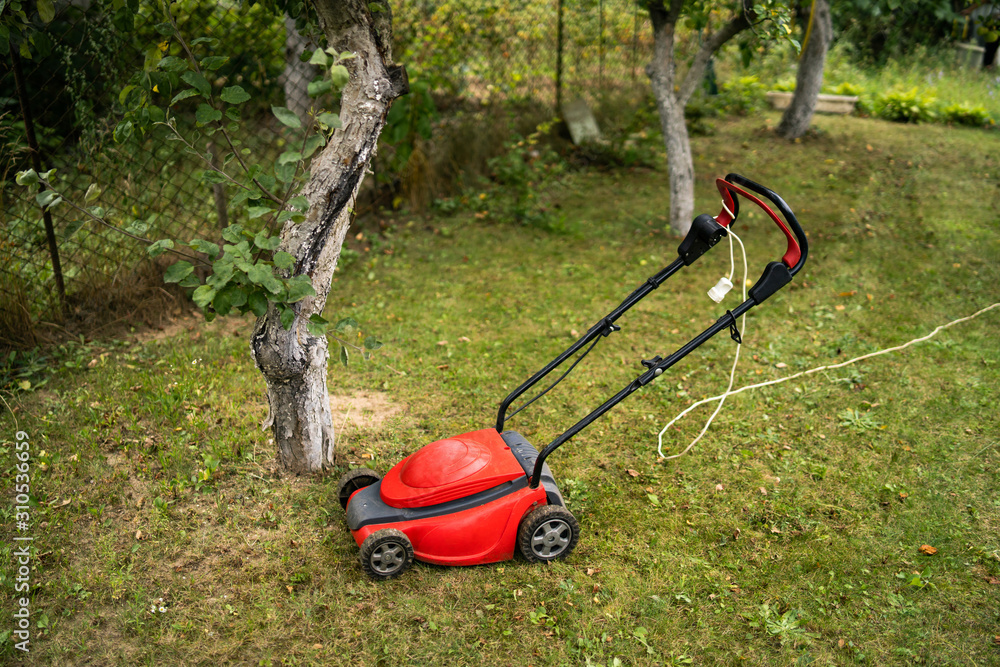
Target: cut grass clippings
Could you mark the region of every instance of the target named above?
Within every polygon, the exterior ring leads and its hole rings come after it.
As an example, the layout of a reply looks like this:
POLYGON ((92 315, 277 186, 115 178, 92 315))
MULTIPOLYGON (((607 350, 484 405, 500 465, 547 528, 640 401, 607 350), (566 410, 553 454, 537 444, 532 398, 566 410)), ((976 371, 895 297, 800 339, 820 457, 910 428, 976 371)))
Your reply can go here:
MULTIPOLYGON (((677 240, 665 234, 668 199, 665 173, 641 170, 569 174, 558 197, 565 233, 479 222, 470 214, 409 221, 375 243, 334 282, 326 318, 352 317, 386 344, 370 361, 329 368, 335 425, 350 424, 338 446, 338 471, 321 479, 277 475, 265 414, 264 385, 248 354, 248 327, 197 326, 157 339, 89 344, 93 360, 57 374, 40 391, 18 394, 2 421, 6 537, 0 542, 3 660, 36 664, 536 664, 991 664, 1000 661, 1000 496, 998 492, 1000 374, 996 311, 899 353, 730 398, 706 437, 685 458, 658 464, 655 454, 658 428, 687 405, 724 389, 735 346, 721 335, 554 453, 549 462, 583 531, 571 558, 545 567, 516 561, 468 569, 416 565, 400 579, 376 584, 365 577, 334 493, 338 474, 358 464, 383 470, 431 440, 491 425, 500 399, 676 255, 677 240), (31 535, 31 656, 14 650, 15 535, 31 535), (14 531, 15 430, 30 437, 32 505, 28 530, 14 531)), ((735 170, 775 190, 791 204, 811 238, 810 261, 791 285, 751 312, 736 387, 898 345, 1000 299, 999 161, 994 133, 822 116, 817 133, 796 144, 778 141, 756 120, 720 121, 715 136, 695 138, 699 212, 719 212, 713 178, 735 170)), ((724 244, 645 299, 561 386, 510 423, 540 447, 642 371, 639 360, 672 351, 725 312, 704 294, 730 267, 724 244)), ((783 251, 780 233, 746 206, 736 228, 746 242, 752 279, 783 251)), ((667 433, 670 454, 683 450, 712 409, 705 406, 667 433)))

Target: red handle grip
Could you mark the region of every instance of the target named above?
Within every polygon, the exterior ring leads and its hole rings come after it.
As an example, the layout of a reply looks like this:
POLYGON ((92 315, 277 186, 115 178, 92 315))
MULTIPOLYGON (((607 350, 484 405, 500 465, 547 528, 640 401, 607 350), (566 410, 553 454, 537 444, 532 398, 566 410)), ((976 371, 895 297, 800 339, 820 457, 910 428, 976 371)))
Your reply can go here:
POLYGON ((786 225, 765 202, 753 194, 726 180, 719 178, 716 183, 723 199, 723 210, 716 219, 722 226, 728 227, 735 218, 734 212, 738 208, 733 193, 740 195, 757 204, 778 226, 784 234, 787 240, 787 249, 781 261, 790 269, 797 265, 801 257, 801 249, 795 237, 786 225))

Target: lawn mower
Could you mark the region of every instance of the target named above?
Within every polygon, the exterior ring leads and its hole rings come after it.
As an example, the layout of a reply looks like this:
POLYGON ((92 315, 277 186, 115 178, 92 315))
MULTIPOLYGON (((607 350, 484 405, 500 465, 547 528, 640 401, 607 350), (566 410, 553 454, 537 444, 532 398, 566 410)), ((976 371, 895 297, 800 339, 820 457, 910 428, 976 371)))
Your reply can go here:
POLYGON ((424 446, 394 466, 384 477, 369 468, 352 469, 339 480, 336 493, 347 514, 347 523, 359 547, 363 569, 376 580, 399 576, 416 560, 442 565, 474 565, 509 560, 518 552, 530 563, 566 558, 578 543, 580 527, 567 507, 546 458, 566 442, 634 392, 642 388, 718 333, 727 330, 739 342, 738 318, 788 284, 806 261, 808 248, 806 236, 788 205, 774 192, 739 175, 730 174, 716 182, 724 204, 719 216, 698 215, 678 248, 678 257, 650 278, 568 348, 502 400, 494 427, 453 436, 424 446), (669 355, 640 361, 645 370, 625 387, 539 451, 519 432, 504 429, 506 420, 551 390, 575 368, 600 340, 619 330, 616 320, 680 269, 693 263, 728 234, 738 215, 740 197, 756 204, 776 223, 788 241, 782 260, 768 263, 744 302, 720 317, 716 322, 669 355), (587 348, 556 381, 508 415, 512 403, 583 348, 587 348), (764 200, 768 200, 782 215, 784 222, 764 200))

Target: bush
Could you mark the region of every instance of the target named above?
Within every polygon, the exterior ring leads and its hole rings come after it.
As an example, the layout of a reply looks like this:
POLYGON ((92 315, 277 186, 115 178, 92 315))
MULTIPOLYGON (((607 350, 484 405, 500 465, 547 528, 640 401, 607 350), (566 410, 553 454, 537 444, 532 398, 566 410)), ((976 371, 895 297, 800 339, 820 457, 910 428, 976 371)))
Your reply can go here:
POLYGON ((722 84, 718 97, 724 109, 736 115, 745 116, 764 107, 766 100, 766 87, 759 81, 757 76, 750 75, 740 77, 734 81, 722 84))
POLYGON ((942 111, 942 117, 945 122, 952 124, 976 127, 980 127, 993 126, 995 122, 983 105, 973 105, 966 103, 957 103, 945 107, 942 111))
POLYGON ((893 90, 877 96, 874 106, 875 113, 878 117, 895 122, 920 122, 933 121, 937 115, 934 109, 935 99, 933 95, 921 92, 915 87, 907 91, 893 90))

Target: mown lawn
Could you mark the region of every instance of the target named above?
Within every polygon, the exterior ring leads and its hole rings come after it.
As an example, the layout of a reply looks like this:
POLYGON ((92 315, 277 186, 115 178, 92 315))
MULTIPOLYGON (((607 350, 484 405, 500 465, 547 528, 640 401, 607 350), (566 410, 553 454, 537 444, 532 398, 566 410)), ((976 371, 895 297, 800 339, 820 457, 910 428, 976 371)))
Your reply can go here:
MULTIPOLYGON (((573 173, 551 192, 564 233, 477 220, 470 214, 402 222, 389 234, 352 240, 360 258, 338 273, 327 318, 352 317, 386 344, 370 360, 330 365, 340 470, 325 479, 285 478, 275 472, 273 444, 259 426, 266 413, 263 385, 248 354, 250 322, 183 320, 169 334, 76 347, 76 370, 62 370, 41 390, 17 395, 2 421, 6 537, 2 544, 5 633, 15 607, 14 535, 32 535, 30 661, 3 641, 4 660, 37 664, 567 664, 1000 664, 1000 383, 999 308, 901 352, 730 398, 705 438, 684 458, 658 463, 655 434, 689 402, 724 391, 735 345, 722 334, 548 459, 583 530, 571 558, 548 567, 512 562, 458 570, 418 564, 400 579, 376 584, 365 577, 333 492, 339 472, 360 464, 384 470, 423 443, 492 424, 500 399, 676 255, 677 240, 666 234, 666 174, 641 170, 573 173), (15 430, 31 436, 33 508, 28 532, 14 531, 15 430)), ((794 283, 750 314, 737 387, 898 345, 1000 300, 1000 162, 996 132, 821 117, 819 134, 796 144, 773 140, 760 118, 719 122, 716 135, 694 139, 700 212, 719 213, 714 177, 737 171, 783 194, 810 234, 811 258, 794 283)), ((671 351, 725 312, 704 294, 730 266, 722 245, 635 307, 567 381, 511 423, 540 447, 643 370, 638 360, 671 351)), ((784 251, 778 235, 759 215, 740 217, 754 278, 784 251)), ((704 406, 665 438, 672 454, 684 448, 712 410, 704 406)))

